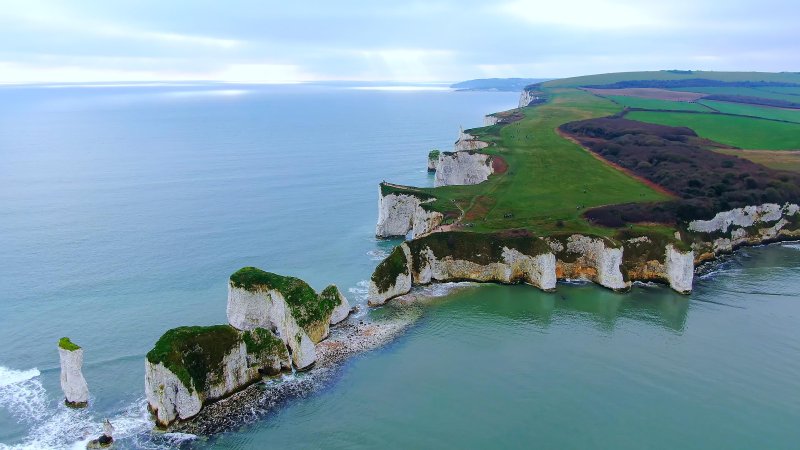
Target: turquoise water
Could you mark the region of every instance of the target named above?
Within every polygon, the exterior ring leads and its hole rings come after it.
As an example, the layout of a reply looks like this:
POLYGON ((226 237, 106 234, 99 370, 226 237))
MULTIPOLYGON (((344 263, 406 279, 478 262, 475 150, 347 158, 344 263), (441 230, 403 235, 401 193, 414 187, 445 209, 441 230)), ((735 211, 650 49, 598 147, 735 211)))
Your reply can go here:
POLYGON ((102 417, 110 417, 118 432, 120 449, 165 446, 238 448, 463 447, 626 448, 795 448, 800 438, 800 298, 800 247, 789 245, 746 250, 697 283, 697 292, 686 298, 659 287, 640 287, 623 296, 589 285, 561 285, 555 295, 522 286, 474 286, 430 302, 415 326, 389 346, 350 360, 330 383, 309 397, 293 401, 258 422, 209 440, 151 434, 143 400, 143 357, 163 331, 176 325, 224 323, 227 275, 249 264, 304 278, 318 289, 335 281, 355 304, 364 302, 364 281, 392 243, 374 240, 378 183, 382 180, 421 185, 433 182, 424 167, 429 148, 449 149, 459 126, 480 126, 482 114, 515 106, 517 94, 427 90, 393 91, 334 86, 181 85, 177 86, 78 88, 0 88, 0 418, 0 442, 14 447, 67 448, 98 431, 102 417), (86 349, 84 371, 93 397, 89 410, 71 411, 60 404, 56 340, 66 334, 86 349))

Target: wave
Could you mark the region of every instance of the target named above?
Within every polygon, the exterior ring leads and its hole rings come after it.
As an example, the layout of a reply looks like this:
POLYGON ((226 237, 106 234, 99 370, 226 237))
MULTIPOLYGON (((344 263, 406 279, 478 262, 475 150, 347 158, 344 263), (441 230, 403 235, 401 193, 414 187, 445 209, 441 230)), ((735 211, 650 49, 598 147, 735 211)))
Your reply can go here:
POLYGON ((370 258, 371 260, 376 261, 383 261, 389 254, 390 253, 385 250, 381 249, 373 249, 375 250, 371 250, 366 253, 370 258))
POLYGON ((29 425, 28 434, 20 443, 12 445, 0 444, 0 450, 57 449, 85 449, 88 442, 102 434, 102 421, 107 416, 115 428, 114 438, 116 442, 126 443, 135 448, 162 449, 173 448, 188 440, 196 439, 195 435, 180 433, 170 433, 156 434, 152 433, 152 421, 143 397, 135 400, 124 409, 104 416, 102 411, 93 411, 91 407, 86 409, 73 409, 65 406, 59 393, 57 401, 48 394, 41 381, 39 369, 16 370, 0 366, 0 408, 5 408, 17 422, 29 425))

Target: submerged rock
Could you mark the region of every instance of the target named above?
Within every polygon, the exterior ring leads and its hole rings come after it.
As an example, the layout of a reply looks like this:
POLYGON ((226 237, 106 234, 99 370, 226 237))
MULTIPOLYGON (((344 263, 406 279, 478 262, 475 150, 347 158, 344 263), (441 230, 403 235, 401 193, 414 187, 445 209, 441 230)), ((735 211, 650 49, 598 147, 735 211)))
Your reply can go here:
POLYGON ((157 424, 165 427, 177 420, 186 420, 196 415, 206 403, 225 397, 261 379, 264 374, 277 374, 284 368, 290 368, 289 356, 283 341, 267 329, 259 328, 243 331, 238 330, 229 325, 179 327, 166 332, 147 355, 145 365, 145 391, 150 410, 155 414, 157 424))
POLYGON ((93 449, 106 448, 110 447, 113 443, 113 434, 114 428, 108 419, 105 419, 103 425, 103 434, 98 438, 91 441, 87 444, 87 449, 93 449))
POLYGON ((78 408, 87 406, 89 397, 88 385, 82 373, 83 355, 83 349, 79 346, 75 344, 67 337, 63 337, 59 341, 58 347, 61 371, 60 374, 60 381, 63 392, 65 396, 65 403, 69 406, 78 408))

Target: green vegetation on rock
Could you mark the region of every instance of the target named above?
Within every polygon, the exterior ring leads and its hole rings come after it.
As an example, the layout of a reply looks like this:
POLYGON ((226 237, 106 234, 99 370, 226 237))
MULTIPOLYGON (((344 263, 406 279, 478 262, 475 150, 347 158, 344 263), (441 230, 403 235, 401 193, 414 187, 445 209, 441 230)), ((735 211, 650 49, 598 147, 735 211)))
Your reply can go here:
POLYGON ((73 351, 81 349, 81 347, 75 344, 67 337, 61 337, 58 344, 59 348, 69 351, 73 351))
POLYGON ((441 152, 437 149, 434 149, 429 152, 428 157, 429 160, 438 160, 439 157, 441 152))
POLYGON ((176 376, 190 392, 195 389, 199 391, 205 390, 209 374, 219 375, 222 368, 222 362, 225 356, 239 344, 240 338, 238 331, 229 325, 216 325, 212 326, 190 326, 180 327, 168 330, 156 343, 153 349, 147 353, 147 360, 153 364, 161 363, 176 376))
POLYGON ((378 264, 371 278, 380 292, 386 292, 390 287, 394 285, 398 275, 402 274, 409 275, 407 263, 405 254, 400 246, 396 246, 388 257, 378 264))
POLYGON ((303 328, 319 322, 328 320, 332 311, 338 304, 338 300, 334 303, 331 298, 320 296, 304 281, 298 278, 270 273, 254 267, 244 267, 231 275, 230 280, 233 286, 252 291, 261 289, 266 290, 275 290, 281 293, 289 306, 296 321, 303 328))

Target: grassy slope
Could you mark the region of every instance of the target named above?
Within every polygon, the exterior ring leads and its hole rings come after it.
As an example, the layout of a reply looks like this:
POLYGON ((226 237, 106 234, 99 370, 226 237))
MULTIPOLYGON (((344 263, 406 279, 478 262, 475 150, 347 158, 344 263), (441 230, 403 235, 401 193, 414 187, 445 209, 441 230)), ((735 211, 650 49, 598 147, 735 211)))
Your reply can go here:
POLYGON ((549 233, 555 231, 576 231, 607 235, 615 231, 591 225, 580 216, 587 208, 606 204, 639 201, 655 201, 666 199, 663 195, 598 160, 577 145, 559 136, 555 130, 561 124, 572 121, 605 116, 621 112, 621 107, 610 101, 580 90, 543 88, 551 100, 547 104, 524 109, 525 119, 509 125, 482 128, 470 131, 485 140, 497 144, 483 152, 502 156, 509 163, 509 170, 504 176, 492 176, 487 182, 470 186, 452 186, 422 189, 439 199, 431 206, 440 211, 465 211, 468 217, 463 221, 474 224, 470 231, 492 231, 513 228, 525 228, 538 233, 549 233))
POLYGON ((800 149, 800 124, 780 122, 761 119, 715 114, 676 113, 670 112, 644 112, 634 111, 625 116, 630 119, 672 126, 687 126, 693 129, 701 136, 728 145, 745 149, 784 150, 800 149))
POLYGON ((800 124, 800 110, 794 110, 771 107, 751 105, 748 104, 701 100, 699 102, 722 113, 749 116, 760 117, 768 119, 795 122, 800 124))
MULTIPOLYGON (((535 233, 580 232, 609 236, 617 231, 591 225, 581 217, 586 208, 608 204, 666 200, 664 195, 596 159, 583 149, 558 135, 554 130, 563 123, 619 113, 623 107, 609 100, 574 88, 579 86, 604 84, 627 80, 708 78, 724 81, 750 81, 757 80, 800 83, 800 74, 694 72, 685 74, 662 71, 596 75, 546 82, 540 88, 548 98, 548 103, 523 109, 524 119, 509 125, 499 125, 469 130, 483 140, 496 144, 481 152, 502 156, 510 166, 508 172, 478 185, 414 189, 435 196, 438 200, 425 206, 455 216, 465 214, 462 223, 472 224, 465 231, 485 232, 516 228, 525 228, 535 233)), ((772 121, 711 114, 635 112, 628 117, 639 120, 662 121, 669 125, 694 127, 700 135, 731 145, 763 149, 776 148, 800 148, 800 136, 795 125, 772 121)), ((633 226, 634 231, 668 233, 667 227, 633 226)), ((659 105, 675 103, 655 100, 659 105)))
POLYGON ((665 100, 623 96, 608 96, 606 97, 625 107, 632 108, 650 109, 657 110, 690 111, 710 112, 711 110, 707 107, 698 103, 682 102, 665 100))

